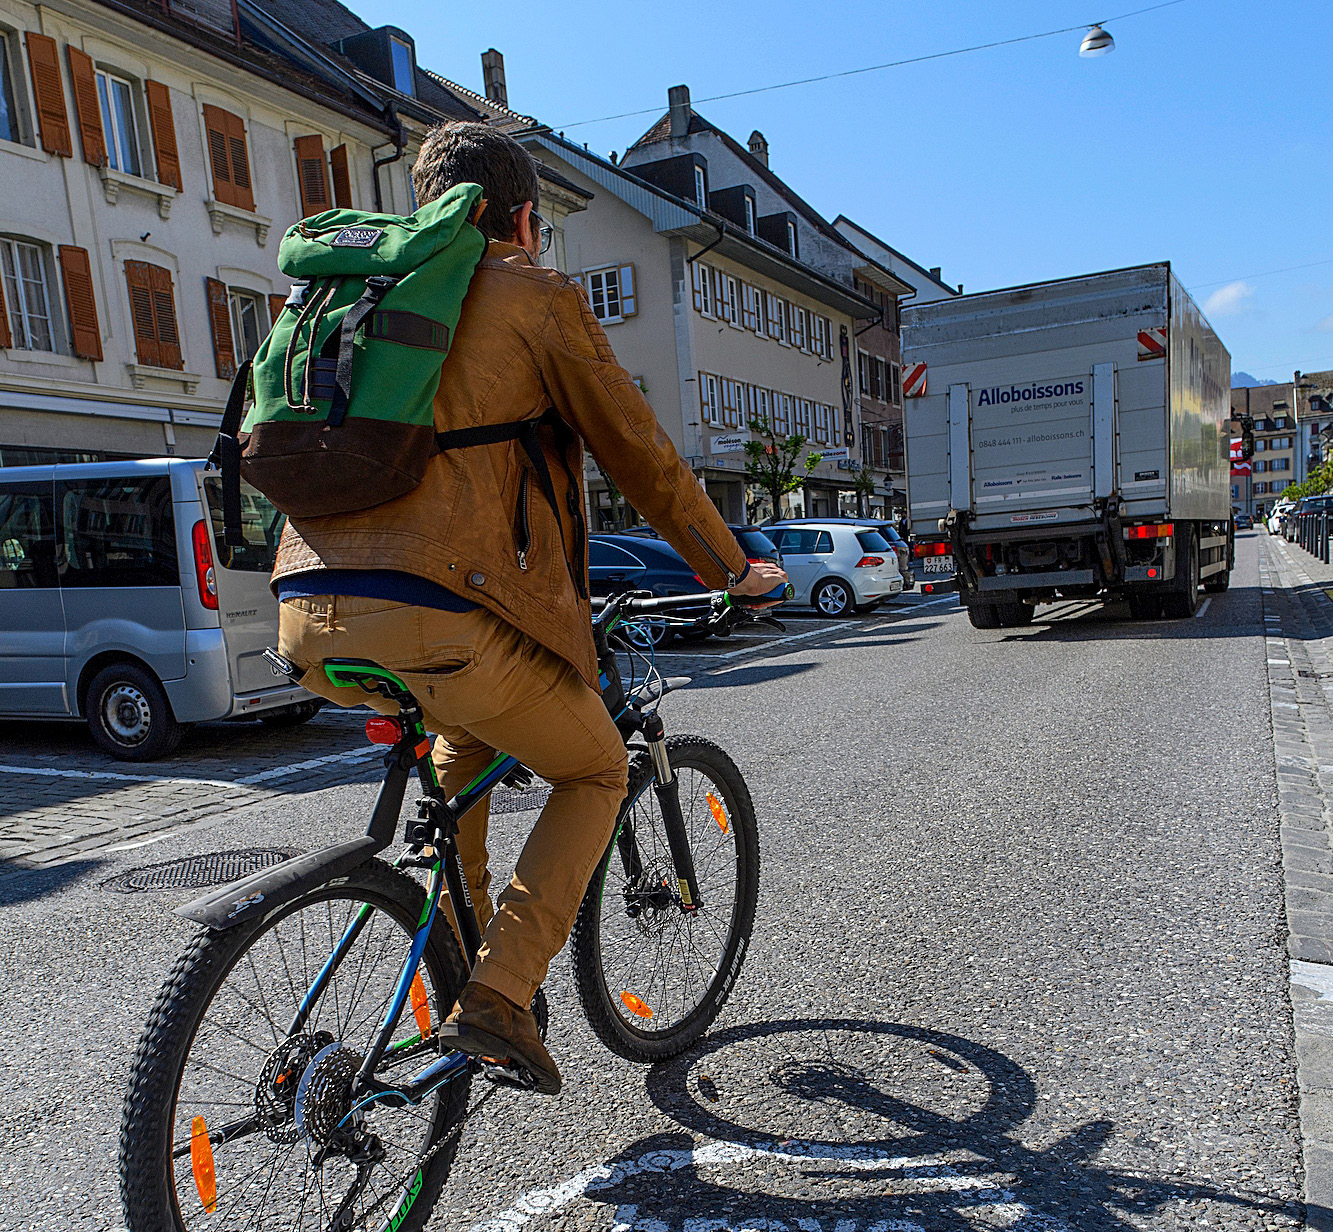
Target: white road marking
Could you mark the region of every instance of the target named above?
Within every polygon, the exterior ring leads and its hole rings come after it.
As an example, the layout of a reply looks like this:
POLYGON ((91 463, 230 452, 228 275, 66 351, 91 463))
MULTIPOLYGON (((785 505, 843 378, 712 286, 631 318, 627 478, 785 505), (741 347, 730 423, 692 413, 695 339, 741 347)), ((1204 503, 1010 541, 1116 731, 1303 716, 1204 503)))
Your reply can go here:
POLYGON ((274 779, 286 777, 307 770, 336 763, 361 760, 379 751, 377 746, 370 745, 274 768, 234 780, 206 779, 159 775, 139 775, 103 770, 77 770, 0 764, 0 772, 27 776, 211 787, 251 786, 274 779))
POLYGON ((174 830, 139 841, 112 846, 104 849, 107 853, 114 853, 127 851, 164 841, 176 836, 178 832, 174 830))
POLYGON ((1207 597, 1200 605, 1195 614, 1195 620, 1203 617, 1212 601, 1211 597, 1207 597))
MULTIPOLYGON (((581 1199, 615 1187, 632 1177, 761 1159, 790 1163, 837 1162, 841 1170, 870 1173, 912 1184, 901 1196, 908 1201, 916 1194, 948 1192, 963 1194, 969 1214, 989 1215, 987 1227, 1013 1227, 1035 1216, 1028 1204, 1015 1200, 1015 1193, 981 1177, 961 1175, 955 1168, 935 1157, 894 1156, 878 1149, 790 1140, 773 1149, 714 1140, 690 1148, 649 1151, 635 1159, 591 1166, 553 1187, 530 1190, 502 1212, 473 1225, 468 1232, 514 1232, 581 1199)), ((765 1229, 769 1232, 792 1232, 788 1223, 756 1215, 737 1214, 728 1220, 691 1218, 684 1221, 685 1232, 735 1232, 765 1229)), ((634 1204, 618 1205, 612 1225, 613 1232, 657 1232, 667 1226, 634 1204)), ((842 1218, 833 1232, 926 1232, 921 1224, 905 1220, 860 1221, 842 1218)), ((1040 1221, 1044 1232, 1072 1232, 1066 1223, 1046 1216, 1040 1221)), ((792 1221, 800 1232, 826 1232, 819 1220, 799 1219, 792 1221)))

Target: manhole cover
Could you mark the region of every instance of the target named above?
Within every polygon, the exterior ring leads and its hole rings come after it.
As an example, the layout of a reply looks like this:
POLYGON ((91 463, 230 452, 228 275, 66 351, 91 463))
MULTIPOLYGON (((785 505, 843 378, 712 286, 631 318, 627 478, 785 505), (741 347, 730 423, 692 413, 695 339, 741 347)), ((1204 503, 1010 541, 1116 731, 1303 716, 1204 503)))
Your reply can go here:
POLYGON ((260 848, 217 852, 191 857, 187 857, 124 871, 100 883, 102 889, 122 893, 135 893, 149 890, 201 888, 225 884, 274 865, 300 853, 291 849, 260 848))

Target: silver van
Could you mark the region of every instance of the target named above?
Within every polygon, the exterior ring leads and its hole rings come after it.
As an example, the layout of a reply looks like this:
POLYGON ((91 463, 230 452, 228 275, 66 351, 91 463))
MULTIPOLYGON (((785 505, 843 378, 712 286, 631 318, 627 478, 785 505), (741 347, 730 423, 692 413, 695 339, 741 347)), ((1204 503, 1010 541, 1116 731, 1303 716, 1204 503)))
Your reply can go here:
POLYGON ((318 698, 274 676, 261 653, 276 642, 278 607, 267 583, 284 517, 254 488, 243 488, 245 546, 229 550, 223 539, 220 477, 199 460, 159 459, 0 468, 0 718, 86 719, 96 744, 121 760, 146 761, 173 751, 185 726, 196 722, 250 716, 281 726, 304 722, 319 710, 318 698))

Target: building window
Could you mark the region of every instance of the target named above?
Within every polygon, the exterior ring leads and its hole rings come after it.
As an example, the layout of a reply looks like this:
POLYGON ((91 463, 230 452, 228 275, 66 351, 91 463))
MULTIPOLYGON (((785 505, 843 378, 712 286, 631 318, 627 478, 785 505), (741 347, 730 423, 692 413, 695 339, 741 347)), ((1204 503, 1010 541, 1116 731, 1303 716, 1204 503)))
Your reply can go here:
POLYGON ((753 236, 755 232, 755 209, 753 200, 747 195, 744 200, 745 222, 746 231, 753 236))
POLYGON ((770 390, 755 387, 751 391, 751 410, 753 418, 767 428, 770 424, 770 390))
POLYGON ((256 209, 249 163, 245 122, 241 117, 207 103, 203 108, 215 200, 251 212, 256 209))
POLYGON ((793 305, 791 309, 790 336, 792 345, 802 350, 807 350, 807 317, 806 310, 793 305))
POLYGON ((826 317, 812 315, 813 349, 816 355, 826 359, 831 359, 831 324, 826 317))
POLYGON ((696 201, 701 208, 707 208, 706 182, 704 169, 696 164, 694 168, 694 177, 696 201))
POLYGON ((395 89, 408 96, 415 96, 415 79, 412 48, 402 40, 390 37, 393 83, 395 89))
POLYGON ((737 428, 743 426, 743 387, 739 382, 725 378, 722 382, 723 416, 724 422, 728 427, 737 428))
POLYGON ((894 404, 900 404, 902 400, 901 381, 901 370, 899 364, 895 363, 889 363, 889 369, 891 380, 891 399, 894 404))
POLYGON ((798 240, 796 226, 792 221, 788 220, 787 225, 787 232, 789 251, 790 255, 795 258, 799 258, 798 240))
POLYGON ((15 82, 16 75, 11 62, 12 56, 9 32, 0 27, 0 139, 18 143, 22 141, 15 82))
POLYGON ((108 162, 111 168, 130 175, 142 176, 142 165, 134 101, 135 91, 130 82, 107 71, 99 69, 96 74, 99 99, 101 107, 103 132, 108 162))
POLYGON ((770 293, 766 297, 768 335, 781 343, 786 343, 785 328, 786 304, 782 299, 770 293))
POLYGON ((701 407, 701 418, 704 423, 715 426, 720 426, 720 403, 717 376, 700 372, 699 377, 699 384, 701 407))
POLYGON ((792 398, 789 394, 775 392, 773 396, 774 424, 777 434, 785 436, 791 433, 792 398))
POLYGON ((869 396, 870 382, 870 356, 866 352, 858 350, 857 355, 857 366, 859 390, 863 396, 869 396))
POLYGON ((615 268, 590 272, 586 275, 590 301, 595 315, 599 321, 620 320, 620 305, 618 272, 615 268))
POLYGON ((814 435, 817 443, 826 443, 831 440, 829 433, 830 429, 829 414, 830 408, 823 404, 816 404, 814 410, 814 435))
POLYGON ((175 309, 173 280, 170 270, 139 261, 125 261, 125 269, 138 364, 180 370, 184 367, 175 309))
POLYGON ((873 356, 870 363, 870 391, 873 398, 880 401, 887 401, 886 367, 883 357, 873 356))
POLYGON ((1285 471, 1290 469, 1290 459, 1286 458, 1278 458, 1270 460, 1268 468, 1271 471, 1285 471))
POLYGON ((796 433, 808 438, 811 433, 811 401, 804 399, 796 399, 795 415, 796 433))
POLYGON ((720 297, 725 291, 725 302, 722 306, 721 315, 733 326, 740 328, 739 286, 736 278, 719 274, 719 293, 720 297))
POLYGON ((43 251, 38 245, 0 237, 0 270, 3 274, 4 294, 13 346, 20 350, 55 351, 48 272, 43 251))
POLYGON ((1233 500, 1239 499, 1239 485, 1233 484, 1231 487, 1231 496, 1233 500))
POLYGON ((759 290, 747 283, 741 283, 742 309, 742 324, 745 329, 756 332, 760 329, 759 308, 759 290))
POLYGON ((244 362, 254 358, 267 332, 265 321, 265 309, 258 294, 233 288, 230 292, 230 305, 237 360, 244 362))

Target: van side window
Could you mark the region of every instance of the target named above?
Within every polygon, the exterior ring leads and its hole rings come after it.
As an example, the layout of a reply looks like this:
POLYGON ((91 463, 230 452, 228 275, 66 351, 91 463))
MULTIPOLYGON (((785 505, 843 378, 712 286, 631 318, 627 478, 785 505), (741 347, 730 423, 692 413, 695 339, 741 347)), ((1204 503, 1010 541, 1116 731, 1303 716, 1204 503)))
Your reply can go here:
POLYGON ((56 491, 60 576, 63 587, 180 586, 171 489, 168 475, 139 478, 101 478, 58 482, 56 491))
POLYGON ((227 570, 256 573, 272 572, 277 547, 286 519, 259 491, 247 483, 241 482, 241 527, 244 543, 235 547, 226 544, 221 479, 215 476, 204 478, 204 488, 220 565, 227 570))
POLYGON ((48 482, 0 485, 0 589, 49 589, 58 586, 53 518, 52 486, 48 482))

